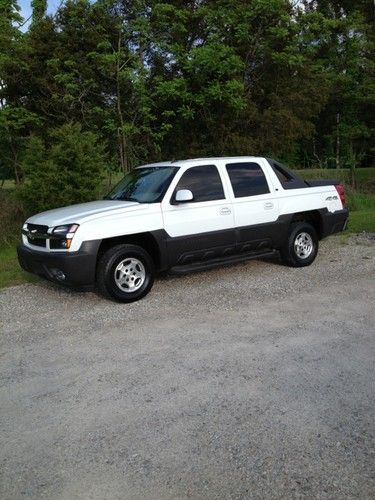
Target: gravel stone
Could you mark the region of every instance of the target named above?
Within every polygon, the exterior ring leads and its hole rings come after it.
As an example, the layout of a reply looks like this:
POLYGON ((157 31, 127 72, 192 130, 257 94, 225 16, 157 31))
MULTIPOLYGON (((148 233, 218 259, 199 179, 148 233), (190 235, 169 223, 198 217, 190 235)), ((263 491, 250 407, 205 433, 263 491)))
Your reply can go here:
POLYGON ((0 499, 39 498, 67 499, 182 498, 214 499, 375 498, 374 358, 375 239, 359 236, 350 238, 333 237, 322 242, 317 260, 309 268, 291 269, 274 260, 254 261, 182 277, 167 276, 158 279, 151 293, 142 301, 125 305, 108 301, 92 293, 76 293, 43 281, 1 290, 0 296, 0 499))

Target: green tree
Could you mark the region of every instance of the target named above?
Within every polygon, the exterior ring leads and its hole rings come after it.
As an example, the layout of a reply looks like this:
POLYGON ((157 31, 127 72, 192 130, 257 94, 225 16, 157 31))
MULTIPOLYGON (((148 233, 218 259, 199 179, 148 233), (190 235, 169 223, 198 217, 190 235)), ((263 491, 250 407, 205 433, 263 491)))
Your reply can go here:
POLYGON ((24 204, 26 211, 31 213, 61 206, 97 199, 101 192, 105 166, 107 159, 103 144, 98 141, 98 137, 94 132, 83 131, 81 125, 76 123, 68 123, 56 129, 51 130, 45 140, 38 137, 30 137, 27 144, 22 163, 22 167, 25 174, 25 182, 19 188, 19 195, 24 204))
POLYGON ((344 0, 318 0, 307 5, 308 11, 306 15, 326 20, 331 30, 320 38, 322 41, 318 55, 322 69, 329 79, 329 97, 316 122, 317 138, 317 149, 319 157, 324 159, 325 166, 352 167, 357 163, 371 165, 374 151, 372 147, 374 134, 373 121, 373 112, 375 89, 373 82, 374 66, 374 16, 375 8, 372 1, 365 0, 351 2, 344 0))
POLYGON ((243 62, 230 45, 223 40, 216 27, 206 24, 210 10, 206 3, 182 2, 175 1, 166 3, 154 2, 152 11, 150 28, 153 42, 148 58, 151 68, 149 85, 158 118, 158 124, 163 134, 161 138, 161 148, 165 155, 174 157, 215 154, 227 151, 231 147, 234 127, 237 118, 246 105, 242 76, 243 62))
POLYGON ((38 22, 46 15, 47 5, 47 0, 31 0, 32 14, 32 24, 34 25, 38 22))
POLYGON ((276 156, 294 166, 351 165, 358 160, 370 164, 372 156, 373 54, 373 11, 368 0, 308 0, 301 2, 286 0, 202 0, 198 1, 120 0, 66 0, 53 16, 45 15, 45 0, 34 0, 34 23, 25 34, 19 28, 20 20, 15 0, 0 0, 5 15, 0 18, 0 100, 0 142, 3 172, 11 170, 20 183, 23 179, 22 160, 29 137, 41 138, 49 159, 51 147, 59 140, 51 136, 50 130, 72 122, 80 124, 82 132, 92 132, 108 151, 107 170, 127 170, 140 163, 166 158, 218 155, 255 154, 276 156))
POLYGON ((28 51, 27 38, 20 28, 23 20, 19 13, 20 9, 15 0, 0 0, 0 146, 1 150, 0 169, 0 175, 3 179, 5 175, 12 177, 19 183, 22 179, 22 171, 20 167, 24 139, 28 136, 30 128, 34 127, 38 121, 38 115, 28 110, 24 103, 25 92, 23 88, 28 70, 27 57, 28 51))

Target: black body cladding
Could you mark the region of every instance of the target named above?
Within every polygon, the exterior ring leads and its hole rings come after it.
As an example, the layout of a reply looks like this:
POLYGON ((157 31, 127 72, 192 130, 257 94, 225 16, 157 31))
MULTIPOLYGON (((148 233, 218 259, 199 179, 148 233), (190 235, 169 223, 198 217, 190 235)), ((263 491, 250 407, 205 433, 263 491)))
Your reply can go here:
POLYGON ((66 252, 45 252, 32 250, 23 245, 18 245, 17 249, 19 262, 21 266, 24 270, 53 281, 58 281, 59 283, 81 288, 91 288, 95 281, 96 262, 98 250, 101 242, 99 239, 92 241, 87 241, 83 243, 79 251, 70 253, 66 252), (62 281, 56 278, 56 271, 62 271, 66 278, 62 281))
MULTIPOLYGON (((276 222, 254 225, 228 230, 210 232, 173 238, 168 235, 164 229, 146 233, 153 238, 158 249, 158 271, 166 271, 176 266, 181 270, 183 265, 191 271, 194 264, 201 269, 212 267, 212 263, 220 264, 220 258, 223 262, 243 260, 247 258, 269 255, 275 250, 279 250, 287 236, 289 227, 295 214, 281 215, 276 222)), ((23 269, 27 271, 66 285, 83 288, 91 288, 95 282, 97 258, 101 240, 83 242, 80 251, 71 253, 61 252, 49 253, 30 249, 22 245, 18 245, 18 258, 23 269), (58 280, 54 273, 56 269, 62 271, 67 278, 63 281, 58 280)), ((348 218, 348 212, 345 208, 331 214, 326 208, 319 211, 320 220, 319 237, 323 238, 344 229, 348 218)))

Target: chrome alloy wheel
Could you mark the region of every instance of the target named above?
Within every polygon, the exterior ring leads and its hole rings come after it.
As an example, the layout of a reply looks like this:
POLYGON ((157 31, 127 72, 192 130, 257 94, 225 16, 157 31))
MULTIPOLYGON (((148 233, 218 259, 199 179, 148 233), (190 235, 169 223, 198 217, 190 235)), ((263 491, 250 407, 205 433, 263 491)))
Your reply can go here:
POLYGON ((314 246, 314 244, 312 238, 309 233, 305 232, 302 232, 297 235, 294 242, 294 249, 297 256, 301 259, 307 259, 311 254, 313 250, 314 246))
POLYGON ((119 289, 124 292, 134 292, 141 288, 144 282, 146 277, 146 273, 145 268, 141 261, 135 258, 126 258, 119 263, 116 268, 114 272, 114 276, 115 282, 119 289))

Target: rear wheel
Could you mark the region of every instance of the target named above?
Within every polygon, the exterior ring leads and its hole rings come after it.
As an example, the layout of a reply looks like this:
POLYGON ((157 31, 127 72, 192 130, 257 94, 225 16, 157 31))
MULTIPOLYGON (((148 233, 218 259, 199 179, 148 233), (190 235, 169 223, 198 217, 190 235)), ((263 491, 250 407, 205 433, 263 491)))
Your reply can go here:
POLYGON ((287 265, 294 267, 302 267, 310 265, 315 260, 318 250, 318 237, 315 229, 311 224, 304 222, 297 222, 299 223, 292 224, 289 231, 287 240, 282 248, 280 252, 283 260, 287 265))
POLYGON ((122 302, 132 302, 141 299, 150 291, 154 281, 155 270, 153 262, 150 256, 143 248, 136 245, 117 245, 111 248, 102 255, 98 264, 97 275, 97 285, 99 290, 103 295, 122 302))

